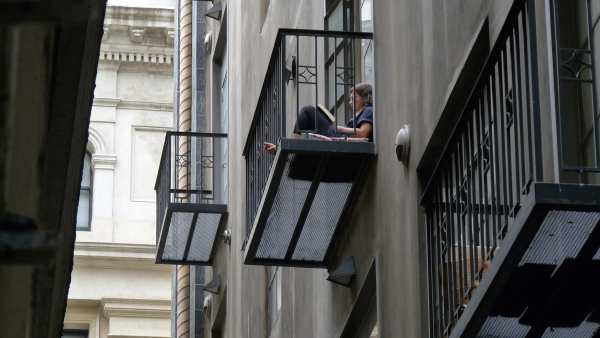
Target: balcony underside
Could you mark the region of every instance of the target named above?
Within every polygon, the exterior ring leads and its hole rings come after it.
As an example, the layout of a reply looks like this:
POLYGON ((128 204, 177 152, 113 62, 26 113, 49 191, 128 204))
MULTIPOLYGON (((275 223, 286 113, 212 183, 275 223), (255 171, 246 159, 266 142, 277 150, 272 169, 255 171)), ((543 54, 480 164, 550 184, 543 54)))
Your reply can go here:
POLYGON ((451 337, 574 337, 583 338, 600 336, 600 242, 600 186, 544 184, 533 184, 531 191, 492 261, 491 266, 484 274, 480 286, 474 291, 473 296, 453 330, 451 337))
POLYGON ((227 205, 179 203, 170 203, 165 214, 158 243, 156 263, 167 264, 192 265, 210 265, 213 257, 215 243, 227 213, 227 205))
POLYGON ((345 217, 352 206, 371 159, 374 157, 374 144, 365 142, 356 143, 340 141, 333 142, 298 139, 282 139, 270 173, 245 251, 245 264, 311 267, 323 267, 327 265, 328 255, 345 217))

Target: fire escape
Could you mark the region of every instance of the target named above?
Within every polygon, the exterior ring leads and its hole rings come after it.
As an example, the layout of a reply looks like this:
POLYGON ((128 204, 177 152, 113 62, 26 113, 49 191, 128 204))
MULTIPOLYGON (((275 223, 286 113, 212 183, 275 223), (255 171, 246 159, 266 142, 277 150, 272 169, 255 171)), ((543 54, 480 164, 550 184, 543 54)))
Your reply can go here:
POLYGON ((281 29, 278 34, 244 149, 246 164, 246 206, 247 238, 244 249, 245 264, 314 267, 325 267, 349 211, 357 195, 368 166, 375 153, 374 144, 367 140, 357 141, 345 138, 322 140, 316 130, 300 130, 299 135, 293 135, 294 124, 303 108, 323 106, 331 113, 334 125, 343 125, 358 112, 348 103, 350 91, 361 79, 365 65, 361 53, 362 45, 372 39, 372 33, 363 33, 281 29), (264 150, 264 142, 278 145, 275 155, 264 150))
POLYGON ((433 164, 423 161, 418 170, 425 185, 421 201, 425 214, 430 338, 455 337, 600 337, 600 225, 600 191, 598 175, 600 171, 600 134, 598 122, 596 59, 598 54, 593 44, 598 12, 596 1, 548 1, 547 18, 534 8, 541 1, 517 0, 513 4, 500 33, 445 144, 433 164), (550 40, 535 30, 545 24, 550 40), (541 68, 548 72, 547 82, 539 81, 541 68))

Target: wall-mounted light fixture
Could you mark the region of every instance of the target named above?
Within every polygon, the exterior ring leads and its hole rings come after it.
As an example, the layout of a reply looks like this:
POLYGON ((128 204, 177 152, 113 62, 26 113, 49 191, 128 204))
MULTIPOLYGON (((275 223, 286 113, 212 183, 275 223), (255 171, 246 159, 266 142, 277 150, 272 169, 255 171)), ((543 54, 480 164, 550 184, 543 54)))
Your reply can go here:
POLYGON ((204 47, 206 52, 210 52, 210 51, 212 48, 212 32, 209 32, 205 35, 204 40, 204 47))
POLYGON ((223 232, 222 237, 225 244, 230 245, 231 243, 231 239, 232 233, 230 229, 225 229, 223 232))
POLYGON ((336 267, 334 271, 331 272, 327 278, 328 281, 347 287, 349 287, 353 280, 356 274, 355 262, 353 255, 344 259, 340 265, 336 267))
POLYGON ((204 292, 205 291, 210 293, 217 294, 219 293, 221 284, 221 280, 219 275, 215 275, 211 281, 202 288, 204 292))
POLYGON ((221 19, 222 13, 222 6, 221 2, 217 2, 219 3, 213 3, 213 6, 207 11, 206 16, 213 19, 218 21, 221 19))
POLYGON ((408 164, 410 149, 410 130, 409 125, 405 124, 398 132, 395 139, 396 149, 396 154, 398 161, 402 162, 406 167, 408 164))

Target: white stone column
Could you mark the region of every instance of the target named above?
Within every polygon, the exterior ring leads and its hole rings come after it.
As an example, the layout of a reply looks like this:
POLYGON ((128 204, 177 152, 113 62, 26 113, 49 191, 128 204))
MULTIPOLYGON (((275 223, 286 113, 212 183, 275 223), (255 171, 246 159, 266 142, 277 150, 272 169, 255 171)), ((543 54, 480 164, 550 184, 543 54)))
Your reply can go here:
POLYGON ((92 207, 92 216, 91 231, 95 233, 94 237, 106 241, 112 241, 113 229, 114 223, 113 218, 114 178, 114 174, 116 162, 116 155, 98 154, 93 154, 92 159, 93 176, 92 207))

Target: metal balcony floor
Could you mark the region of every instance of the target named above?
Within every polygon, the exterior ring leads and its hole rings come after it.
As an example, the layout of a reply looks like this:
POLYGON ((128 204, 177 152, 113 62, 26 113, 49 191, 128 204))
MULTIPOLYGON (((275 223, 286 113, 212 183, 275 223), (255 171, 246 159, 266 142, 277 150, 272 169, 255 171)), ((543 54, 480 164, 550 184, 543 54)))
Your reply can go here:
POLYGON ((163 222, 158 242, 156 263, 167 264, 192 265, 210 265, 216 246, 215 242, 227 215, 227 206, 218 204, 169 203, 163 222))
POLYGON ((600 293, 596 290, 600 284, 600 205, 600 186, 534 183, 531 190, 491 263, 489 270, 485 271, 481 283, 452 330, 451 337, 524 337, 528 338, 547 337, 564 337, 593 338, 600 337, 600 293))
POLYGON ((311 267, 323 267, 327 265, 328 255, 340 227, 347 213, 351 208, 366 173, 367 167, 374 155, 374 144, 365 142, 325 141, 298 139, 282 139, 277 152, 245 250, 245 264, 311 267))

